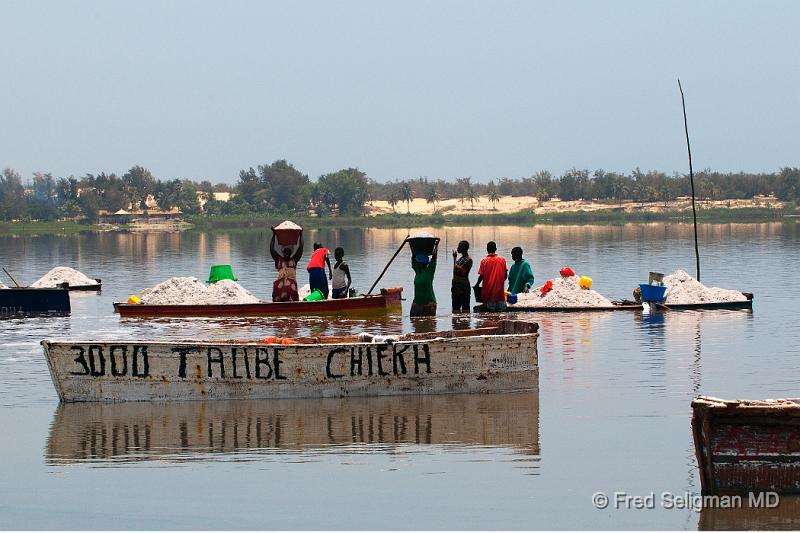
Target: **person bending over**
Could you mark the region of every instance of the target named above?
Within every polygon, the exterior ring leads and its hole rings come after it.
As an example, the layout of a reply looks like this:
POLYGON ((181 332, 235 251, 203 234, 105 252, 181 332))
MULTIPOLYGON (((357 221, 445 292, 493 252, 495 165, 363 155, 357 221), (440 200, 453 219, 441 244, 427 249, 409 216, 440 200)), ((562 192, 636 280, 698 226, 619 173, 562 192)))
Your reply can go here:
POLYGON ((329 250, 325 248, 319 243, 314 243, 313 247, 314 251, 310 259, 307 269, 309 273, 309 281, 311 292, 317 289, 322 293, 327 300, 329 292, 328 279, 332 277, 331 266, 329 258, 329 250), (326 263, 330 274, 326 279, 325 272, 325 267, 326 263))

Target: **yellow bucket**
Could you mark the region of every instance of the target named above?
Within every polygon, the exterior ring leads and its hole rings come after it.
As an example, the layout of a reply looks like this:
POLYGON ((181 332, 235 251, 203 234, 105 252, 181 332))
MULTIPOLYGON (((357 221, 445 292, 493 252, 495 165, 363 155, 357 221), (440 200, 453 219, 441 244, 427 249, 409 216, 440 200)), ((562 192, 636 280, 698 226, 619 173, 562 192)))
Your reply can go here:
POLYGON ((584 289, 590 289, 591 286, 593 281, 591 277, 585 276, 581 276, 579 279, 579 286, 584 289))

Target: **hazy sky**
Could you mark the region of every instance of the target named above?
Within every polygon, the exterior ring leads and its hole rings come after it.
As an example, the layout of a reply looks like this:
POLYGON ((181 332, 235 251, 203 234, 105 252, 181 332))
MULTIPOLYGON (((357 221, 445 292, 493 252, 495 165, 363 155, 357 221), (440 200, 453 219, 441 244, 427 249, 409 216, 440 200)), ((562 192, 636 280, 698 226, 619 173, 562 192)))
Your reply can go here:
POLYGON ((628 171, 635 168, 685 172, 687 167, 677 76, 685 87, 695 169, 772 171, 784 166, 800 166, 800 2, 561 2, 376 1, 354 2, 15 2, 1 0, 0 9, 0 167, 12 167, 27 177, 36 170, 60 175, 123 171, 135 164, 145 165, 159 178, 181 177, 234 182, 240 169, 284 158, 312 177, 344 167, 359 167, 377 180, 413 177, 520 177, 545 168, 557 174, 571 167, 628 171))

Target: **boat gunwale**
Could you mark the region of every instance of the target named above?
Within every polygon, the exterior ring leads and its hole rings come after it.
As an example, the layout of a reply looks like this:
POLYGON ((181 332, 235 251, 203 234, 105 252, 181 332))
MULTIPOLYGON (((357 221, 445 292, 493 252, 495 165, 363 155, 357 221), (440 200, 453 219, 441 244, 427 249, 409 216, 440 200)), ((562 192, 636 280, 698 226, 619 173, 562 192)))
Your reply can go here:
POLYGON ((236 340, 232 339, 209 339, 196 341, 189 339, 170 339, 146 341, 125 339, 121 341, 114 339, 85 340, 79 339, 44 339, 39 343, 46 348, 52 345, 83 344, 115 344, 138 345, 175 345, 198 346, 248 346, 257 345, 288 348, 307 348, 335 346, 366 346, 441 341, 452 341, 468 339, 501 339, 539 336, 538 323, 530 323, 534 326, 532 332, 512 333, 504 333, 500 331, 500 327, 479 328, 467 330, 454 330, 443 332, 433 332, 428 334, 412 333, 401 336, 388 342, 375 342, 358 340, 357 336, 333 338, 328 343, 321 337, 315 343, 313 338, 302 338, 313 342, 294 342, 287 344, 282 344, 278 342, 266 343, 259 339, 236 340), (465 334, 455 334, 463 331, 465 334))

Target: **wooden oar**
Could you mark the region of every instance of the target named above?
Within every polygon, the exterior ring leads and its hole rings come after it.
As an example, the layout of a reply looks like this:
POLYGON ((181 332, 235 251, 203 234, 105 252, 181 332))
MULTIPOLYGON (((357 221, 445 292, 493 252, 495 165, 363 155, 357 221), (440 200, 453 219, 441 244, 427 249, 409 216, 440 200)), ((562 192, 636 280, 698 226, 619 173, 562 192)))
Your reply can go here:
POLYGON ((386 265, 381 273, 368 291, 367 295, 370 295, 389 267, 393 261, 400 252, 404 246, 410 236, 410 233, 403 241, 400 246, 386 265))
POLYGON ((20 286, 11 274, 3 267, 3 270, 14 283, 17 286, 15 287, 20 287, 20 286))

